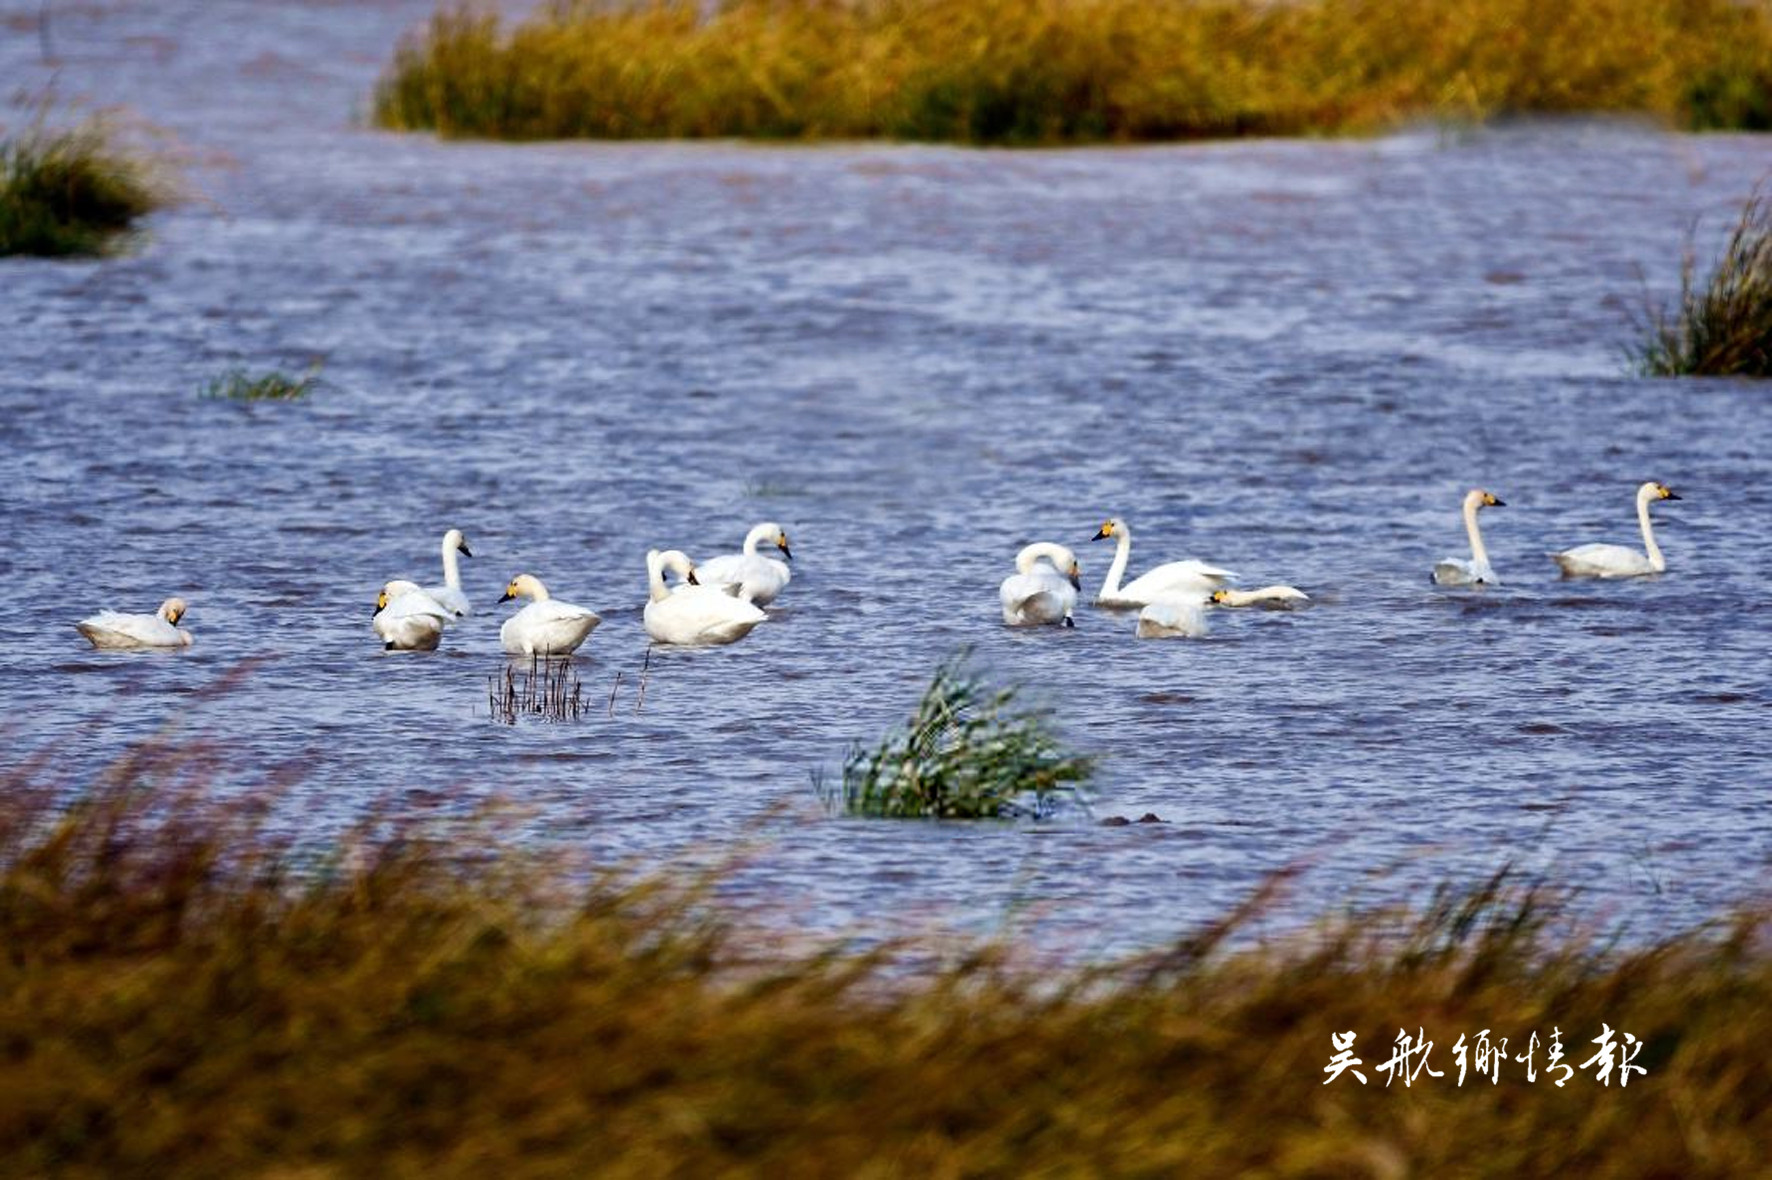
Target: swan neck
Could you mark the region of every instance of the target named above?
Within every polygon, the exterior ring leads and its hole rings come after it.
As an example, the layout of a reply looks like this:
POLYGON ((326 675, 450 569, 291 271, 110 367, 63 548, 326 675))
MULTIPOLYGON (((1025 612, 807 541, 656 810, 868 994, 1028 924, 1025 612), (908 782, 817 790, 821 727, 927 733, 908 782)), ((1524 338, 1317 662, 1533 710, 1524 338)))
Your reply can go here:
POLYGON ((455 545, 445 544, 441 553, 445 585, 451 589, 460 590, 460 580, 457 551, 455 545))
POLYGON ((752 529, 747 535, 742 546, 742 551, 746 557, 755 557, 758 544, 772 535, 773 530, 767 527, 760 526, 752 529))
POLYGON ((550 595, 545 585, 538 579, 531 578, 532 599, 537 603, 549 601, 550 595))
POLYGON ((670 595, 665 584, 662 562, 654 559, 648 562, 649 588, 648 586, 649 601, 654 602, 662 601, 670 595))
POLYGON ((1649 509, 1650 495, 1639 494, 1637 507, 1641 531, 1646 553, 1653 570, 1658 573, 1665 571, 1665 559, 1654 538, 1649 509))
POLYGON ((1472 552, 1473 563, 1480 566, 1488 564, 1486 550, 1482 539, 1478 522, 1478 503, 1474 500, 1469 500, 1464 504, 1463 515, 1472 552))
POLYGON ((1129 560, 1130 540, 1129 531, 1122 527, 1116 530, 1116 552, 1097 597, 1105 598, 1114 597, 1118 593, 1129 560))

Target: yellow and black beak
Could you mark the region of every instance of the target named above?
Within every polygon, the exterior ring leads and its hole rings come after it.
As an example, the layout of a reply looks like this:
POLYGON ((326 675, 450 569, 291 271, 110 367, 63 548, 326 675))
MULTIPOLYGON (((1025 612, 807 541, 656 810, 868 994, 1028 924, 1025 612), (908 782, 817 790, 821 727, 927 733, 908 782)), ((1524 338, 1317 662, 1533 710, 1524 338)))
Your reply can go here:
POLYGON ((784 535, 778 537, 776 544, 778 548, 787 560, 792 560, 792 555, 787 537, 784 535))
POLYGON ((384 591, 377 595, 375 610, 372 613, 372 618, 386 608, 389 600, 387 593, 384 591))
POLYGON ((1113 537, 1113 530, 1111 522, 1103 524, 1095 535, 1090 539, 1093 541, 1113 537))
POLYGON ((464 540, 458 544, 457 549, 465 556, 472 557, 473 555, 466 541, 464 540))
POLYGON ((1682 498, 1670 488, 1664 485, 1661 487, 1662 497, 1669 500, 1679 500, 1682 498))
POLYGON ((1081 589, 1081 572, 1079 564, 1073 563, 1070 569, 1068 579, 1073 588, 1080 591, 1081 589))
POLYGON ((1488 506, 1506 506, 1506 502, 1490 494, 1487 499, 1488 506))
POLYGON ((693 566, 685 575, 687 583, 691 585, 699 585, 701 584, 694 571, 693 566))
POLYGON ((498 603, 503 603, 514 599, 516 596, 508 587, 498 601, 498 603))

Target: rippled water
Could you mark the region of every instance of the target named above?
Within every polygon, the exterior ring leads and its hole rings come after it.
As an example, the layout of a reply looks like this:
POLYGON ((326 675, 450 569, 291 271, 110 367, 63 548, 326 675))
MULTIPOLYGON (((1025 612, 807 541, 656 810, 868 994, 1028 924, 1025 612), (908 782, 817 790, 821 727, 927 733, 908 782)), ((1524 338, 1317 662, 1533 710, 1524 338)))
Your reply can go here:
MULTIPOLYGON (((1772 852, 1768 392, 1740 383, 1642 381, 1626 372, 1631 312, 1670 291, 1693 218, 1706 254, 1772 156, 1772 140, 1584 123, 1383 138, 1015 154, 914 146, 450 145, 356 126, 379 66, 429 3, 56 5, 57 93, 124 107, 182 162, 197 199, 157 218, 138 253, 101 264, 0 260, 0 570, 9 588, 0 673, 11 729, 2 767, 53 750, 77 773, 166 728, 226 745, 239 784, 300 763, 279 822, 322 837, 369 810, 464 816, 495 796, 529 808, 522 836, 642 862, 760 842, 728 892, 818 929, 1027 922, 1048 947, 1085 953, 1154 943, 1219 913, 1275 868, 1305 862, 1298 911, 1478 877, 1506 859, 1580 889, 1594 915, 1649 935, 1760 891, 1772 852), (818 815, 809 776, 907 712, 936 662, 959 647, 1050 704, 1074 747, 1104 754, 1098 815, 1159 813, 1165 825, 1012 827, 837 821, 818 815), (1131 618, 1084 610, 1074 631, 1002 629, 995 590, 1018 546, 1040 538, 1077 544, 1092 583, 1112 556, 1085 540, 1115 513, 1134 525, 1133 569, 1187 555, 1310 589, 1319 605, 1300 613, 1220 612, 1200 642, 1135 642, 1131 618), (666 543, 711 555, 766 518, 787 526, 799 561, 773 620, 734 649, 655 654, 637 712, 645 549, 666 543), (604 614, 579 673, 598 704, 622 672, 612 717, 505 728, 485 716, 503 582, 521 569, 604 614), (383 654, 368 626, 375 588, 395 574, 436 580, 438 536, 455 524, 472 540, 468 589, 481 612, 433 657, 383 654), (1545 551, 1589 540, 1636 541, 1631 492, 1652 477, 1686 497, 1656 510, 1670 574, 1621 584, 1557 581, 1545 551), (99 606, 147 610, 171 592, 190 599, 195 648, 174 657, 93 653, 70 624, 99 606), (1509 502, 1484 518, 1501 588, 1457 593, 1428 585, 1431 562, 1464 549, 1457 502, 1479 483, 1509 502), (243 406, 197 396, 223 368, 301 368, 323 357, 327 387, 305 404, 243 406), (194 696, 250 655, 259 661, 231 693, 194 696)), ((31 3, 0 4, 0 72, 23 91, 44 84, 31 3)))

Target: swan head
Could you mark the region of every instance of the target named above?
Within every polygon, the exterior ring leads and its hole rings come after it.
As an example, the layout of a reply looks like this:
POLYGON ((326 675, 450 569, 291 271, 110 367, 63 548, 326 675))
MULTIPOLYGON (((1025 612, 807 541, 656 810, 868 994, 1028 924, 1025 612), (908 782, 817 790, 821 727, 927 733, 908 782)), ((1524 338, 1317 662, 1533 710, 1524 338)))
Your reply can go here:
POLYGON ((1653 500, 1678 500, 1682 498, 1666 485, 1658 481, 1649 481, 1640 486, 1639 493, 1639 499, 1646 501, 1653 500))
POLYGON ((1477 508, 1492 506, 1506 506, 1504 501, 1485 489, 1477 488, 1468 491, 1465 501, 1466 507, 1477 508))
POLYGON ((526 596, 539 602, 548 600, 549 593, 541 581, 531 574, 521 573, 511 579, 499 601, 503 602, 526 596))
POLYGON ((464 536, 460 530, 452 528, 444 534, 442 545, 444 551, 459 550, 464 556, 473 557, 472 553, 464 536))
POLYGON ((158 617, 175 627, 185 614, 187 610, 187 604, 181 598, 173 597, 166 600, 157 611, 158 617))
POLYGON ((1212 592, 1209 597, 1208 601, 1214 604, 1222 605, 1228 602, 1229 598, 1229 592, 1224 589, 1219 589, 1212 592))
POLYGON ((420 589, 416 583, 408 580, 395 579, 386 583, 380 591, 376 600, 376 606, 372 616, 377 615, 393 601, 406 593, 415 592, 420 589))
POLYGON ((1124 537, 1129 538, 1129 530, 1124 521, 1118 518, 1111 518, 1105 522, 1091 539, 1093 541, 1097 540, 1124 537))

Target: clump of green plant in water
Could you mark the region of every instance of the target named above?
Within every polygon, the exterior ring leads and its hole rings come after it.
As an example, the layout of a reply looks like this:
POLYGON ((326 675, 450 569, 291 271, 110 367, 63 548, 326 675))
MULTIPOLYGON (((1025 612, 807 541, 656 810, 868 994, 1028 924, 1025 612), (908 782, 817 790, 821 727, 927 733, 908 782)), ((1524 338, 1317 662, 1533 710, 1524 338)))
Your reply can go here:
POLYGON ((1772 378, 1772 209, 1763 190, 1757 190, 1748 200, 1717 265, 1703 282, 1698 282, 1694 252, 1689 248, 1682 266, 1681 295, 1673 313, 1651 308, 1648 340, 1639 351, 1640 367, 1649 376, 1703 375, 1772 378))
POLYGON ((1080 800, 1093 766, 1090 757, 1066 754, 1043 715, 1017 707, 1015 688, 993 689, 965 668, 964 653, 940 665, 905 729, 888 733, 871 753, 855 748, 843 764, 841 783, 818 786, 830 804, 845 814, 876 817, 995 818, 1018 813, 1046 814, 1064 799, 1080 800))
POLYGON ((298 378, 276 371, 254 375, 242 369, 233 369, 212 380, 204 388, 204 396, 244 402, 269 401, 293 401, 305 398, 319 386, 319 369, 315 366, 298 378))
POLYGON ((78 128, 53 131, 37 128, 0 141, 0 255, 99 256, 114 248, 140 218, 167 203, 169 194, 152 180, 147 167, 118 150, 100 124, 90 123, 78 128))

